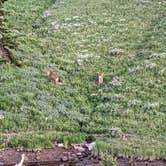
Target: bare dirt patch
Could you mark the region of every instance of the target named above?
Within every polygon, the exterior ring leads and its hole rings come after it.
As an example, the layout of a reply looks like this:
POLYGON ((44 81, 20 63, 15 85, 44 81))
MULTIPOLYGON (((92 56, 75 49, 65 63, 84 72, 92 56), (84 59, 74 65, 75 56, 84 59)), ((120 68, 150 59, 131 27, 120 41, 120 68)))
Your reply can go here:
MULTIPOLYGON (((102 161, 100 157, 100 159, 96 156, 90 151, 86 148, 84 148, 83 144, 79 145, 75 145, 68 147, 67 148, 62 145, 62 147, 57 144, 52 148, 42 149, 36 149, 29 151, 27 151, 9 148, 0 151, 0 166, 12 166, 20 162, 21 158, 21 154, 25 154, 25 156, 24 165, 29 166, 43 165, 47 166, 52 165, 56 166, 60 165, 71 166, 102 166, 102 161)), ((133 159, 129 158, 116 157, 117 159, 118 166, 164 166, 166 165, 166 161, 160 160, 155 160, 151 161, 147 160, 140 160, 132 158, 133 159)))

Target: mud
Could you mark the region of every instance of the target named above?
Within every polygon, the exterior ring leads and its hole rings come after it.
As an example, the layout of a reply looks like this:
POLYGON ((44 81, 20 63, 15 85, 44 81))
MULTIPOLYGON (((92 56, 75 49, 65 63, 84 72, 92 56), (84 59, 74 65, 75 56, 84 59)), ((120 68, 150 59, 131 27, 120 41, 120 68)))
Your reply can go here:
MULTIPOLYGON (((15 149, 10 149, 12 148, 1 150, 0 153, 0 166, 13 166, 17 163, 19 163, 21 159, 21 154, 25 154, 25 158, 24 163, 25 166, 37 166, 41 165, 46 166, 100 166, 102 165, 102 161, 100 157, 95 155, 81 144, 79 145, 74 145, 66 148, 64 145, 56 144, 53 148, 47 149, 34 149, 30 151, 27 151, 15 149)), ((139 160, 135 158, 128 158, 116 157, 115 155, 116 161, 117 159, 118 166, 166 166, 166 161, 162 160, 154 160, 156 159, 149 161, 148 159, 146 160, 139 160)))

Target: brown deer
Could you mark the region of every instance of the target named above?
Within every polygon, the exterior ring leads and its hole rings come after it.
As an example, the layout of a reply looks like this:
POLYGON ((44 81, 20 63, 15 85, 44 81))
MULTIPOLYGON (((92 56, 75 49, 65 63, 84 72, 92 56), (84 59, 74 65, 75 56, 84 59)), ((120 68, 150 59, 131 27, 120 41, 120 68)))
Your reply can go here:
POLYGON ((53 73, 50 69, 47 69, 46 72, 46 74, 51 81, 54 81, 52 82, 56 85, 61 84, 61 82, 59 82, 59 78, 57 74, 53 73))
POLYGON ((98 72, 97 74, 98 82, 98 86, 101 87, 103 83, 103 75, 105 75, 101 72, 98 72))

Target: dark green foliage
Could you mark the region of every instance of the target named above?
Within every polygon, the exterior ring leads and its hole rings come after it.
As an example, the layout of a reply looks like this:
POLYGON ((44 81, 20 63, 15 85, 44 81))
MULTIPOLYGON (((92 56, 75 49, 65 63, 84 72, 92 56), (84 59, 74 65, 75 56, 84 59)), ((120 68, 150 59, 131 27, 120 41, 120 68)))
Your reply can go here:
POLYGON ((0 2, 0 26, 1 24, 0 29, 0 46, 2 46, 10 48, 16 48, 17 44, 15 38, 15 36, 13 36, 12 32, 6 25, 6 21, 5 16, 7 13, 3 7, 3 2, 6 2, 2 0, 0 2))

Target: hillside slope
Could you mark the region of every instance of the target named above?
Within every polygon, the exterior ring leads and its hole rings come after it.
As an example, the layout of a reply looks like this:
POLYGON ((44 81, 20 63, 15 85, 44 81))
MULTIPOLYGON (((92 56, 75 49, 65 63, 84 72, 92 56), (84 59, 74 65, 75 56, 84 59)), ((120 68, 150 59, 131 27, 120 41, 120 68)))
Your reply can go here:
POLYGON ((13 53, 18 60, 22 61, 22 65, 20 68, 10 64, 0 64, 0 146, 5 147, 23 146, 27 148, 49 146, 51 142, 57 139, 67 142, 80 141, 84 140, 87 134, 94 134, 98 135, 99 144, 110 152, 119 153, 132 154, 153 155, 165 158, 166 154, 166 72, 166 49, 165 45, 166 41, 166 13, 165 15, 166 4, 164 0, 149 0, 145 1, 141 0, 97 0, 93 1, 85 0, 51 0, 29 1, 9 0, 5 5, 5 9, 11 11, 7 16, 7 27, 13 29, 13 33, 17 36, 20 51, 13 51, 13 53), (46 68, 50 68, 59 75, 63 85, 56 86, 47 78, 45 72, 46 68), (100 89, 97 85, 96 74, 99 70, 104 73, 104 84, 100 89), (118 131, 123 134, 113 134, 113 131, 118 131), (69 136, 64 136, 66 132, 70 132, 69 136))

